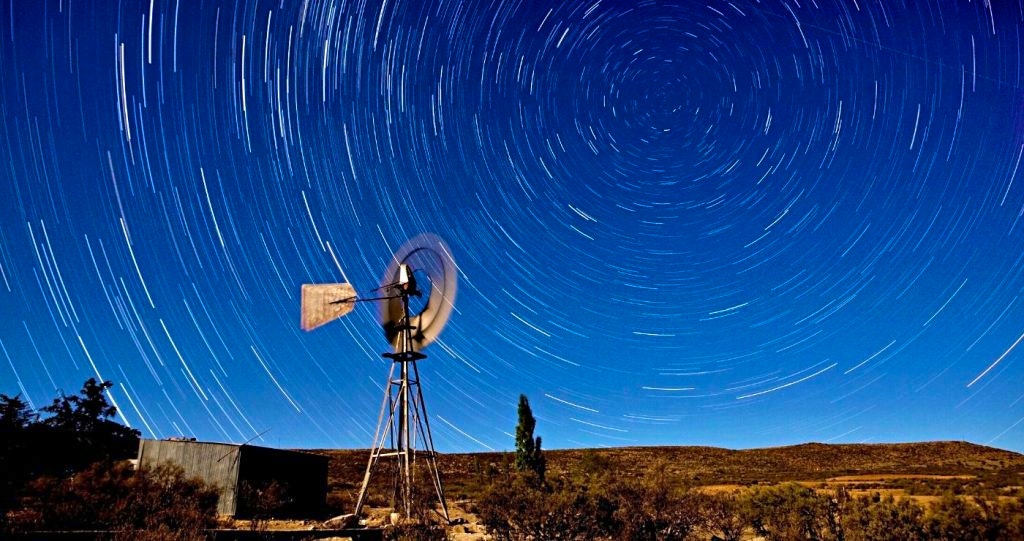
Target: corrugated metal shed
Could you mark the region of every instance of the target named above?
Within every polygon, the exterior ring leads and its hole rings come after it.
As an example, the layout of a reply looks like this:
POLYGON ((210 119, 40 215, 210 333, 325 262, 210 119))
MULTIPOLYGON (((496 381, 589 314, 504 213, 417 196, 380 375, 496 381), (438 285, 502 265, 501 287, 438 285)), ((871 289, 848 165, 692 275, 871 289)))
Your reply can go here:
POLYGON ((258 492, 273 483, 283 489, 284 501, 274 514, 279 517, 298 517, 319 515, 324 509, 327 489, 327 457, 302 452, 281 450, 255 446, 191 441, 142 439, 139 444, 138 463, 142 468, 170 462, 183 468, 186 476, 197 477, 219 489, 218 514, 239 517, 251 516, 260 509, 255 499, 258 492))

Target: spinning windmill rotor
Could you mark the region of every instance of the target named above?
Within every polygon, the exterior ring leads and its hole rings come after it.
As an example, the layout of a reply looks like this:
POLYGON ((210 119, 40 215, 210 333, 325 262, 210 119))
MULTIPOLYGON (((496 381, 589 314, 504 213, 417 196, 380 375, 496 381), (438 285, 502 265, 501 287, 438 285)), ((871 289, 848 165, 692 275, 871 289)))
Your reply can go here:
POLYGON ((422 234, 403 245, 395 255, 382 280, 382 288, 397 288, 407 295, 391 295, 380 303, 381 321, 386 337, 397 352, 402 349, 405 335, 400 331, 407 315, 410 319, 407 323, 413 327, 408 349, 419 351, 435 340, 447 322, 452 310, 457 286, 455 266, 448 248, 440 238, 430 234, 422 234))
POLYGON ((386 338, 395 351, 382 354, 392 361, 374 440, 354 514, 360 516, 371 477, 382 458, 393 459, 394 488, 393 499, 395 511, 409 518, 412 511, 417 458, 424 457, 445 521, 449 517, 416 362, 427 357, 421 351, 438 337, 453 309, 457 281, 455 264, 445 243, 433 234, 422 234, 405 243, 395 254, 374 296, 361 297, 350 284, 302 284, 301 327, 308 332, 350 313, 358 302, 376 301, 380 303, 381 324, 386 338))

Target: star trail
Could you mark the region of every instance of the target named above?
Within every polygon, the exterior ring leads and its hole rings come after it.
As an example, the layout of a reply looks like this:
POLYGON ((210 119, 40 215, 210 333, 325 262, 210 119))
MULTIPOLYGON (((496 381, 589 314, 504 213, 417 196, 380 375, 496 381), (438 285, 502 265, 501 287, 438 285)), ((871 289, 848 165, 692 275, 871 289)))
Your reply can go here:
POLYGON ((0 393, 21 394, 37 409, 92 376, 110 380, 120 419, 150 437, 184 436, 287 447, 369 447, 386 378, 388 346, 372 305, 312 333, 299 330, 300 284, 349 281, 360 293, 376 289, 395 249, 422 231, 445 238, 459 269, 459 295, 449 325, 419 365, 437 448, 446 452, 512 448, 517 396, 529 395, 547 448, 687 444, 740 448, 798 443, 964 440, 1024 451, 1024 170, 1024 5, 1020 0, 912 2, 870 0, 612 1, 254 0, 4 1, 0 10, 0 393))

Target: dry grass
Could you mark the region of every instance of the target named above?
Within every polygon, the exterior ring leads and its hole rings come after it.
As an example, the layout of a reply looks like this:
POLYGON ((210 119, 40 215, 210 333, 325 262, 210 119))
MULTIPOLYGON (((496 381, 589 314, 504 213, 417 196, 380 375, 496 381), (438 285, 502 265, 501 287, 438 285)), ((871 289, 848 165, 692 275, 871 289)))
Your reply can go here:
POLYGON ((940 475, 918 474, 865 474, 863 475, 853 475, 828 478, 828 482, 837 484, 850 483, 873 482, 886 482, 901 479, 949 480, 952 479, 975 479, 976 475, 940 475))
MULTIPOLYGON (((723 492, 753 485, 797 481, 806 486, 818 489, 842 485, 858 494, 891 493, 924 500, 946 491, 994 497, 1019 493, 1024 482, 1024 454, 962 442, 929 442, 902 444, 857 444, 831 445, 815 443, 765 449, 735 450, 707 447, 636 447, 546 451, 549 477, 568 477, 611 472, 616 482, 643 478, 655 464, 663 466, 667 475, 681 485, 700 487, 707 492, 723 492)), ((441 454, 439 461, 449 500, 476 499, 483 488, 512 469, 512 453, 441 454)), ((330 457, 329 484, 333 502, 347 511, 351 510, 365 469, 368 450, 323 450, 318 452, 330 457)), ((375 478, 371 485, 370 505, 385 505, 389 498, 382 489, 387 484, 383 478, 375 478)))

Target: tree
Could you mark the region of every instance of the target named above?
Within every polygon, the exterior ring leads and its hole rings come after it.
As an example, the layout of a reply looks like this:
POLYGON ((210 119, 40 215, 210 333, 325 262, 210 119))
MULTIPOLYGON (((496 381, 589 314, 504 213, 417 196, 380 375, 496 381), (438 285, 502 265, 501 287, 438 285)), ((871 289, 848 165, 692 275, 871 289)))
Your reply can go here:
POLYGON ((118 410, 107 401, 106 392, 113 384, 109 382, 100 383, 91 378, 85 382, 79 395, 70 396, 61 395, 41 411, 50 415, 43 420, 18 396, 12 397, 0 394, 0 471, 5 473, 0 479, 0 528, 9 509, 16 505, 29 481, 43 475, 61 478, 83 470, 92 463, 102 460, 132 458, 137 452, 140 432, 111 420, 118 410))
POLYGON ((113 385, 108 380, 98 384, 95 378, 89 378, 83 385, 80 396, 67 396, 63 395, 54 399, 51 405, 43 408, 42 411, 53 414, 43 422, 54 429, 84 432, 92 432, 101 426, 102 422, 116 414, 116 408, 108 403, 104 392, 113 385))
POLYGON ((60 475, 80 470, 97 460, 132 458, 137 452, 140 432, 111 420, 118 410, 107 401, 106 391, 114 385, 108 381, 98 383, 94 377, 85 381, 79 395, 68 396, 62 395, 41 410, 51 415, 40 423, 47 429, 42 436, 41 444, 48 454, 43 459, 48 465, 47 469, 50 473, 60 475))
POLYGON ((4 394, 0 394, 0 432, 23 430, 36 421, 38 415, 31 410, 26 402, 20 398, 20 394, 13 397, 4 394))
POLYGON ((536 423, 526 395, 520 394, 518 409, 518 423, 516 429, 516 448, 515 465, 517 470, 523 472, 529 471, 535 473, 543 482, 546 469, 546 461, 542 453, 541 446, 542 440, 538 435, 535 439, 533 435, 536 423))

